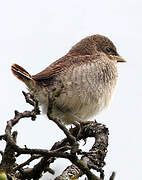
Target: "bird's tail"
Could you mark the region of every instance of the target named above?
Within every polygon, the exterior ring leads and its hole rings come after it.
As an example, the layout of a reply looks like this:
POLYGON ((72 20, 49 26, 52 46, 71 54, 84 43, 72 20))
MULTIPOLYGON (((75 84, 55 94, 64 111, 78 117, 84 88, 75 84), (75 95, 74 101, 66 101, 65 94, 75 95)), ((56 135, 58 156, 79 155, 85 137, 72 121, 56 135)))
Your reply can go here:
POLYGON ((33 80, 31 75, 23 68, 20 66, 16 64, 14 64, 11 66, 11 70, 16 77, 27 85, 28 88, 32 89, 33 88, 35 84, 35 80, 33 80))

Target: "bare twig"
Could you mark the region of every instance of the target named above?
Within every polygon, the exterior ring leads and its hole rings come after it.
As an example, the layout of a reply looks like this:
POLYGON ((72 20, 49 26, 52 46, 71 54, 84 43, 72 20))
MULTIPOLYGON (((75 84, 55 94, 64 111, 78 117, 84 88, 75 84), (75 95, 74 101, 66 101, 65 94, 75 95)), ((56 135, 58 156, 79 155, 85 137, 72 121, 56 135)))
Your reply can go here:
POLYGON ((0 135, 0 140, 3 140, 5 137, 5 135, 0 135))
POLYGON ((3 157, 3 154, 4 152, 0 150, 1 157, 2 155, 3 157))
POLYGON ((32 168, 19 169, 19 173, 16 174, 16 178, 21 179, 21 178, 28 179, 39 179, 42 175, 43 172, 47 172, 47 171, 52 174, 56 173, 49 167, 48 166, 48 165, 45 158, 44 157, 44 161, 43 159, 32 168))
MULTIPOLYGON (((26 102, 34 107, 34 110, 36 115, 40 114, 39 104, 37 99, 36 99, 32 93, 25 93, 23 90, 22 92, 25 98, 26 102)), ((35 116, 35 118, 36 118, 36 117, 35 116)))
POLYGON ((55 180, 67 180, 78 179, 83 173, 82 172, 76 165, 72 164, 72 165, 66 168, 61 175, 55 178, 55 180))
POLYGON ((58 118, 52 117, 50 115, 50 120, 54 121, 58 126, 65 134, 67 137, 69 143, 71 143, 69 144, 73 146, 76 145, 78 146, 78 144, 75 137, 73 136, 72 135, 68 129, 62 124, 58 118))
POLYGON ((114 180, 116 174, 114 173, 116 172, 112 172, 112 174, 109 179, 110 180, 114 180))
MULTIPOLYGON (((82 126, 82 132, 81 130, 79 139, 84 139, 90 137, 94 137, 95 139, 95 143, 89 152, 83 152, 79 151, 79 153, 83 155, 81 159, 84 164, 91 169, 94 169, 100 172, 100 178, 102 179, 104 178, 103 169, 102 169, 105 164, 104 159, 106 155, 107 151, 108 141, 108 129, 103 125, 96 122, 92 123, 87 123, 83 125, 82 126)), ((77 168, 81 167, 78 164, 76 168, 74 166, 75 165, 72 165, 68 167, 63 174, 58 177, 64 177, 65 173, 67 174, 69 167, 69 172, 70 172, 72 168, 73 173, 74 171, 75 168, 76 170, 74 174, 76 174, 73 176, 78 177, 84 174, 83 172, 82 174, 81 168, 79 169, 78 170, 77 168)), ((73 135, 75 136, 78 132, 78 128, 76 127, 71 130, 73 135)), ((73 162, 72 162, 72 163, 76 164, 73 162)))
POLYGON ((16 171, 24 167, 24 166, 29 165, 33 160, 43 157, 41 155, 37 155, 33 154, 30 158, 23 163, 14 168, 14 171, 16 171))
MULTIPOLYGON (((92 123, 87 123, 77 127, 68 130, 56 116, 55 118, 52 111, 54 104, 55 99, 59 96, 63 86, 61 83, 61 88, 54 89, 53 91, 49 92, 49 98, 48 117, 57 124, 59 128, 63 131, 66 136, 66 138, 61 141, 54 144, 50 150, 44 149, 31 149, 26 147, 24 148, 19 147, 16 143, 17 132, 16 131, 12 133, 12 128, 22 119, 27 117, 35 120, 37 115, 41 112, 40 111, 38 106, 38 102, 32 94, 23 92, 26 102, 33 106, 35 108, 31 111, 25 111, 22 113, 15 111, 15 115, 14 118, 8 121, 5 131, 5 134, 0 136, 0 140, 4 139, 7 143, 6 148, 3 155, 1 152, 3 159, 1 164, 2 168, 7 171, 5 172, 15 174, 16 178, 21 179, 33 179, 37 180, 47 171, 52 174, 55 172, 48 166, 52 163, 58 158, 65 158, 71 161, 72 165, 66 168, 61 175, 56 178, 56 180, 63 180, 68 178, 68 180, 80 178, 79 177, 85 173, 89 180, 103 180, 104 178, 103 166, 105 165, 104 159, 106 155, 107 151, 108 141, 108 129, 103 125, 96 122, 92 123), (95 142, 93 146, 89 152, 83 152, 79 149, 79 145, 78 141, 82 139, 88 138, 89 137, 94 137, 95 142), (29 154, 32 156, 28 160, 19 165, 15 164, 16 152, 18 156, 22 154, 29 154), (39 158, 41 158, 39 162, 32 167, 34 168, 23 168, 29 165, 32 161, 39 158), (93 169, 101 173, 99 178, 91 172, 90 169, 93 169), (12 152, 10 156, 7 153, 12 152), (12 162, 10 158, 14 158, 12 162), (7 160, 6 157, 10 157, 7 160), (6 164, 11 161, 8 165, 6 164), (11 169, 7 168, 10 167, 11 169)), ((115 174, 112 174, 109 180, 113 180, 115 174)))
MULTIPOLYGON (((11 148, 11 145, 7 140, 5 149, 3 153, 1 165, 1 169, 2 169, 7 173, 13 174, 14 173, 13 168, 13 166, 14 168, 16 164, 15 163, 16 159, 15 157, 15 153, 14 149, 11 148)), ((15 131, 14 131, 11 136, 12 141, 15 143, 16 141, 17 136, 17 132, 15 131)))

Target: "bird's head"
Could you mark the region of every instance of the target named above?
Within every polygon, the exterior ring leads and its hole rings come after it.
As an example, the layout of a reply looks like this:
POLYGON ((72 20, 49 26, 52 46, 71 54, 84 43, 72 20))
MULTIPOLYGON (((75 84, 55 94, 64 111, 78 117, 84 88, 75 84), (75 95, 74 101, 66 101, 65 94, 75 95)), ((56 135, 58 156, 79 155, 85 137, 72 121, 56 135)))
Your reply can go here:
POLYGON ((114 60, 118 62, 126 62, 118 53, 116 48, 112 41, 107 38, 107 37, 100 35, 96 34, 98 35, 95 35, 89 36, 83 39, 75 45, 72 48, 72 49, 68 52, 72 54, 83 55, 96 55, 100 53, 103 53, 109 57, 109 59, 114 60))

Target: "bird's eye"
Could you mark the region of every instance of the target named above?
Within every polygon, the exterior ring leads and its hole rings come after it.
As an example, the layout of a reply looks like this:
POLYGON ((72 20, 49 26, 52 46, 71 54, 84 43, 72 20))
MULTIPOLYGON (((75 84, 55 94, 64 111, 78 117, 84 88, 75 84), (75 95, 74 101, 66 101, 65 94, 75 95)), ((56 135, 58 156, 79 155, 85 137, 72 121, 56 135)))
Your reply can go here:
POLYGON ((109 54, 111 51, 112 50, 108 47, 106 47, 106 50, 109 54))

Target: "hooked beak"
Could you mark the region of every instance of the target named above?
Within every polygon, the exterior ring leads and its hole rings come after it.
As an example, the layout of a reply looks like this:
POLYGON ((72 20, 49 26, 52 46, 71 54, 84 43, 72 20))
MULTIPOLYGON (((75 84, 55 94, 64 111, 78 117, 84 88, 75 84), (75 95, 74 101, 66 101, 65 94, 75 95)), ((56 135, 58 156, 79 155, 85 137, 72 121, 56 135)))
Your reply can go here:
POLYGON ((110 58, 117 61, 118 62, 125 62, 127 61, 120 56, 110 55, 110 58))

